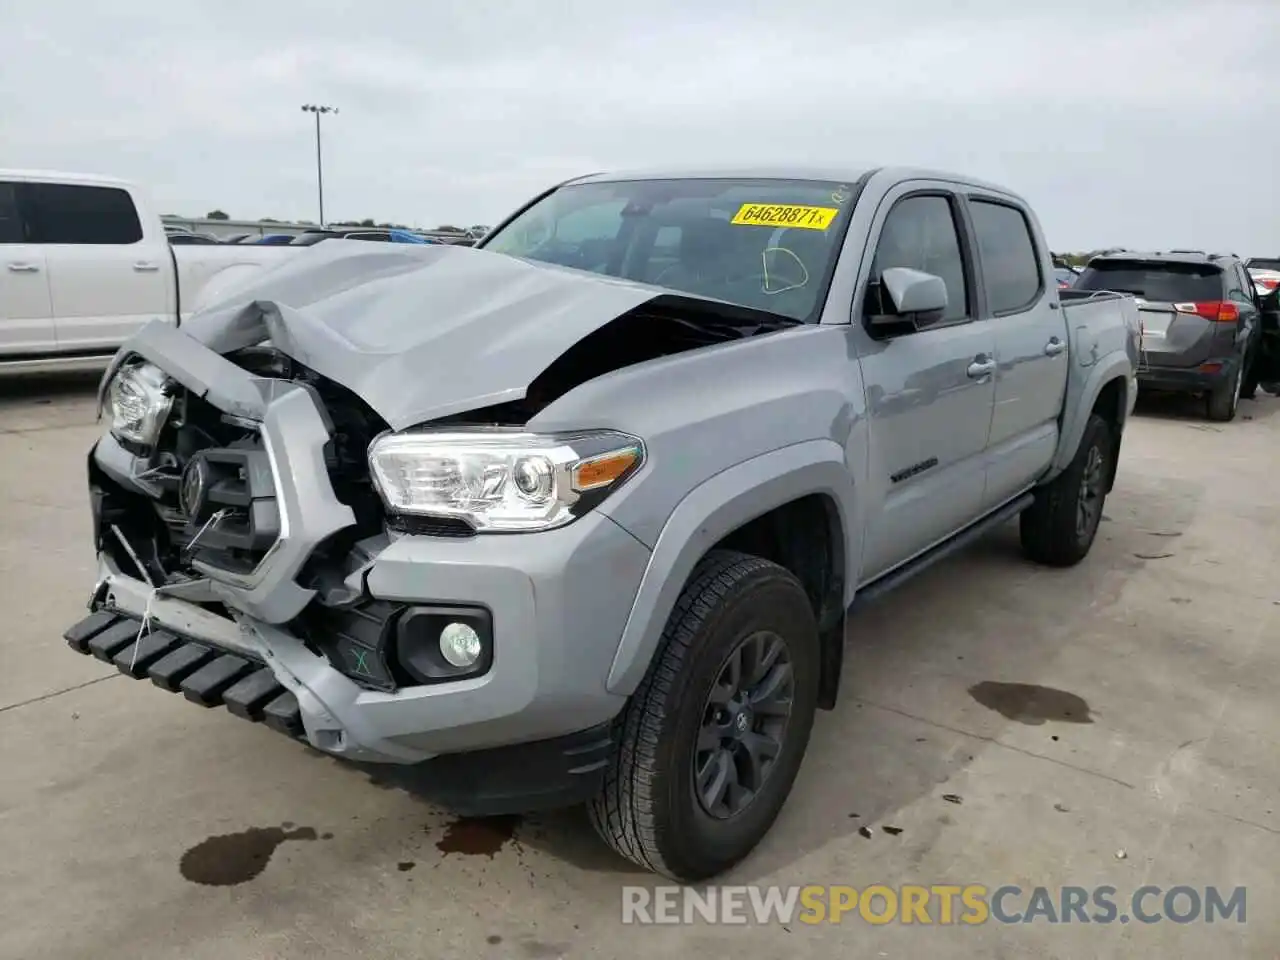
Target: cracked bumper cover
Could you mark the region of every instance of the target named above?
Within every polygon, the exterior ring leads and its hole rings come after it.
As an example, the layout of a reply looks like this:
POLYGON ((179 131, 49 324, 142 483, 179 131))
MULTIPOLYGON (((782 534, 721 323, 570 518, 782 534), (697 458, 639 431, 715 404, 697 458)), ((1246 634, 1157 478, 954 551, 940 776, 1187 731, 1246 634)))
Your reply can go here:
MULTIPOLYGON (((436 757, 552 740, 606 725, 621 709, 626 699, 606 690, 606 679, 649 556, 649 550, 603 514, 590 514, 565 527, 540 533, 455 539, 408 535, 392 538, 362 570, 364 589, 371 598, 413 604, 473 605, 487 608, 493 621, 493 660, 481 677, 380 691, 357 684, 290 630, 289 622, 315 599, 295 578, 317 545, 352 521, 350 510, 335 497, 322 461, 328 430, 324 409, 306 388, 262 390, 257 379, 178 331, 146 329, 122 349, 140 354, 219 407, 256 418, 271 462, 281 516, 281 539, 249 576, 203 567, 206 588, 232 615, 213 613, 186 589, 153 596, 148 585, 120 568, 102 551, 93 615, 67 632, 70 645, 208 706, 225 705, 232 712, 299 737, 326 753, 357 761, 410 764, 436 757), (142 617, 149 616, 153 636, 136 640, 142 617)), ((93 463, 116 482, 142 490, 134 458, 107 435, 94 447, 93 463)))

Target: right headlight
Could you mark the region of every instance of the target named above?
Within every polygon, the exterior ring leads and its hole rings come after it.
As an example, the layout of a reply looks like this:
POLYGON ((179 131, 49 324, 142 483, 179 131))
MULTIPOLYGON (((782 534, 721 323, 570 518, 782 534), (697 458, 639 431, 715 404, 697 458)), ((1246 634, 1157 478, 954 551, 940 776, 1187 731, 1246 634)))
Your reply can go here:
POLYGON ((111 432, 119 440, 145 448, 153 447, 173 406, 172 384, 166 374, 152 363, 143 362, 122 366, 114 376, 107 387, 105 408, 109 415, 111 432))
POLYGON ((369 460, 372 478, 388 510, 398 515, 462 519, 479 531, 509 532, 545 530, 564 525, 594 506, 642 465, 645 454, 642 440, 612 431, 562 435, 544 435, 496 430, 449 433, 413 432, 382 435, 369 446, 369 460))

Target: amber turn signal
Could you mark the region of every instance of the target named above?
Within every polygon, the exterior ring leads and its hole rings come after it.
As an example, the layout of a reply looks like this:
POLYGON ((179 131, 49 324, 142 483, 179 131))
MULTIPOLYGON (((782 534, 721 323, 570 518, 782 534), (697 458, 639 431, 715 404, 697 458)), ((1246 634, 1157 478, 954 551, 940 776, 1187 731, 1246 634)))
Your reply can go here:
POLYGON ((572 486, 576 492, 585 492, 607 486, 615 482, 634 466, 639 456, 639 452, 634 446, 587 459, 580 462, 572 470, 572 486))

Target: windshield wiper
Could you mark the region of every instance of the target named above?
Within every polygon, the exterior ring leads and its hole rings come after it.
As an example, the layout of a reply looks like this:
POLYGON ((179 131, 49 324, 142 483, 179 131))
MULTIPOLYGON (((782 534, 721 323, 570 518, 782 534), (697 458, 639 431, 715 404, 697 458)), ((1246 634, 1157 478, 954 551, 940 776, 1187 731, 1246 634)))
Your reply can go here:
POLYGON ((661 315, 681 323, 690 324, 702 329, 712 326, 732 329, 740 336, 751 336, 801 325, 805 322, 790 316, 765 309, 694 294, 674 293, 661 296, 650 303, 646 312, 661 315))
POLYGON ((801 322, 782 317, 750 323, 709 314, 694 319, 676 315, 664 315, 664 319, 696 334, 699 338, 717 342, 748 338, 798 325, 801 322))

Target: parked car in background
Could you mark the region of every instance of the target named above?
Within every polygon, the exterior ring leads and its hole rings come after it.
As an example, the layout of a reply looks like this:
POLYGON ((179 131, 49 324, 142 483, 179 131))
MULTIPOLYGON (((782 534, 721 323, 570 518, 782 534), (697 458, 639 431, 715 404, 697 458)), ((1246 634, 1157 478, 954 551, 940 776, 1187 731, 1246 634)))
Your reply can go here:
POLYGON ((267 234, 258 239, 244 242, 259 245, 277 246, 282 245, 291 245, 296 236, 292 234, 267 234))
POLYGON ((1144 363, 1138 375, 1142 389, 1200 394, 1204 397, 1207 417, 1216 421, 1231 421, 1236 415, 1240 398, 1253 398, 1259 381, 1279 379, 1259 352, 1263 306, 1243 262, 1235 256, 1186 251, 1146 254, 1127 252, 1093 258, 1073 287, 1078 291, 1118 291, 1137 296, 1143 328, 1144 363))
POLYGON ((1081 562, 1095 540, 1133 403, 1140 334, 1132 296, 1060 296, 1037 217, 1018 195, 978 180, 919 170, 842 168, 582 177, 539 196, 472 249, 326 243, 241 289, 177 331, 153 324, 125 344, 103 383, 110 424, 94 448, 88 473, 99 567, 89 617, 65 633, 71 646, 206 707, 219 706, 347 760, 416 766, 454 809, 481 815, 586 803, 601 838, 639 866, 685 881, 708 878, 744 858, 772 826, 802 765, 817 709, 836 706, 850 605, 871 600, 1016 515, 1028 559, 1060 568, 1081 562))
POLYGON ((226 242, 210 235, 192 232, 171 232, 168 236, 169 243, 175 245, 214 245, 226 242))
POLYGON ((194 246, 189 232, 166 230, 138 187, 125 181, 89 175, 0 170, 0 372, 73 367, 102 366, 129 335, 153 320, 173 325, 251 274, 296 255, 296 251, 265 250, 214 243, 194 246))
POLYGON ((438 242, 411 231, 398 228, 327 228, 306 231, 290 240, 292 246, 312 246, 326 240, 341 239, 377 242, 424 244, 438 242))
POLYGON ((1265 258, 1255 257, 1247 260, 1245 264, 1246 268, 1250 274, 1260 295, 1266 295, 1280 288, 1280 258, 1265 258))
POLYGON ((395 243, 424 244, 431 244, 439 242, 409 230, 394 228, 390 232, 390 242, 395 243))
POLYGON ((1054 275, 1059 288, 1064 289, 1072 287, 1079 275, 1079 271, 1070 266, 1062 265, 1054 268, 1054 275))

